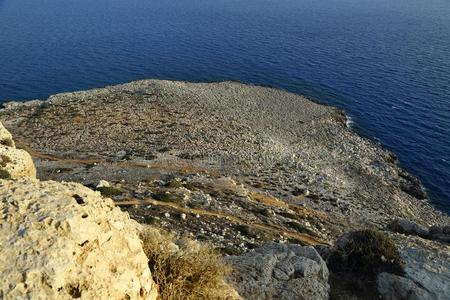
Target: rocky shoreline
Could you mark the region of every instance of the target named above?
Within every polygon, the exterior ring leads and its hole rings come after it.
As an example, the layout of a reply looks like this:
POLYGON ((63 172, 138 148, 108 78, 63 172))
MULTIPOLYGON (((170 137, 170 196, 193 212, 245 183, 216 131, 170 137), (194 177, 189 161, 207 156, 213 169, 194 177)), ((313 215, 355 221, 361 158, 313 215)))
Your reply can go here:
MULTIPOLYGON (((274 89, 231 82, 201 84, 195 83, 146 80, 82 92, 58 94, 45 101, 33 101, 22 103, 6 103, 0 113, 0 120, 15 138, 17 147, 27 150, 33 158, 39 179, 76 182, 97 190, 109 197, 139 223, 148 224, 211 243, 225 255, 244 254, 269 242, 332 247, 341 235, 352 230, 373 229, 384 231, 394 240, 412 267, 402 282, 405 289, 421 288, 421 284, 433 286, 425 291, 436 299, 449 291, 445 284, 450 269, 447 225, 450 221, 447 215, 433 208, 427 199, 419 181, 399 167, 395 155, 348 129, 344 113, 334 107, 317 104, 301 96, 274 89), (424 251, 429 259, 414 267, 417 260, 409 249, 424 251), (421 271, 425 265, 434 267, 432 272, 421 271)), ((394 279, 385 277, 384 291, 391 294, 394 279)))

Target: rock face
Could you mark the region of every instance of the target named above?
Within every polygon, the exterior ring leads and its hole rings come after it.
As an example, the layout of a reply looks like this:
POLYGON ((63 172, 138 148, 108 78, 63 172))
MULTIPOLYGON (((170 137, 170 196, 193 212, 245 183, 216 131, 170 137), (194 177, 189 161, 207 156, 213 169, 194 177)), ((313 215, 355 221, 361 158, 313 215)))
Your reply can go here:
POLYGON ((397 235, 395 237, 400 250, 401 257, 404 262, 404 274, 401 276, 385 273, 381 273, 377 279, 379 293, 386 299, 435 299, 442 300, 447 299, 450 294, 450 264, 450 247, 440 242, 431 241, 412 236, 407 236, 397 235))
POLYGON ((228 262, 232 265, 234 270, 231 279, 235 284, 240 295, 247 299, 328 299, 329 288, 328 281, 328 270, 325 263, 317 252, 312 246, 304 247, 293 244, 284 244, 268 243, 252 252, 250 252, 242 256, 233 256, 228 258, 228 262))
POLYGON ((36 176, 36 170, 31 157, 26 151, 19 149, 15 149, 15 144, 10 133, 9 133, 0 122, 0 178, 17 178, 25 176, 35 178, 36 176))
POLYGON ((381 273, 378 277, 377 284, 378 282, 378 292, 382 295, 384 299, 391 300, 398 300, 402 299, 415 300, 429 300, 434 299, 426 290, 422 288, 418 285, 412 280, 404 277, 387 273, 381 273))
POLYGON ((389 229, 395 232, 404 234, 409 235, 416 235, 427 239, 436 240, 448 243, 450 242, 450 225, 438 226, 434 226, 427 228, 411 221, 404 219, 396 219, 388 225, 389 229))
POLYGON ((432 226, 429 230, 429 236, 430 238, 435 240, 439 240, 443 242, 450 243, 450 225, 447 225, 443 226, 432 226))
POLYGON ((13 147, 14 149, 15 145, 15 144, 9 131, 7 131, 5 127, 0 122, 0 144, 4 146, 13 147))
POLYGON ((36 178, 36 170, 33 163, 31 156, 27 152, 23 150, 4 146, 0 146, 0 169, 2 172, 1 178, 5 179, 10 178, 14 179, 21 177, 27 177, 36 178))
MULTIPOLYGON (((40 181, 26 176, 18 179, 0 180, 0 299, 69 299, 73 298, 92 299, 156 299, 157 293, 138 234, 138 224, 117 208, 110 199, 102 198, 99 193, 75 183, 61 183, 50 181, 40 181)), ((34 178, 35 172, 31 160, 22 160, 12 155, 23 152, 13 148, 14 143, 1 125, 0 130, 2 145, 0 149, 1 156, 8 154, 11 161, 7 163, 12 178, 29 175, 34 178), (28 168, 24 168, 24 162, 29 163, 28 168)))
POLYGON ((33 298, 50 299, 54 298, 117 299, 151 299, 156 297, 156 289, 152 285, 152 278, 142 246, 137 234, 137 224, 117 208, 110 199, 101 198, 99 194, 78 184, 71 183, 43 182, 34 179, 24 178, 16 181, 4 180, 0 181, 0 205, 2 224, 0 228, 1 251, 0 264, 0 290, 5 298, 33 298))
POLYGON ((426 237, 428 234, 428 229, 413 222, 405 219, 397 219, 395 220, 389 224, 389 229, 393 230, 392 231, 404 234, 411 235, 411 234, 416 235, 423 237, 426 237))

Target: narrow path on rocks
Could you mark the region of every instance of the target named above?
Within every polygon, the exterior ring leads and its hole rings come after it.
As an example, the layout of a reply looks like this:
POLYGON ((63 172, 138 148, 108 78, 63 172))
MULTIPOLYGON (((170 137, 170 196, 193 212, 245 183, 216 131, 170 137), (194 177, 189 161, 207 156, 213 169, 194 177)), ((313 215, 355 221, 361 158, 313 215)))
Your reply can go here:
POLYGON ((211 216, 219 218, 223 218, 232 223, 238 224, 245 225, 258 229, 268 231, 274 233, 283 235, 296 240, 303 245, 309 245, 326 244, 324 241, 310 235, 297 232, 293 231, 289 231, 279 226, 257 223, 252 223, 235 216, 230 215, 218 212, 215 212, 199 209, 183 207, 171 202, 164 202, 151 199, 142 200, 138 199, 132 199, 128 200, 119 201, 115 202, 117 206, 144 205, 149 205, 147 204, 169 207, 176 210, 184 213, 195 214, 206 216, 211 216))
POLYGON ((136 162, 123 160, 117 161, 108 161, 102 158, 93 159, 73 158, 65 158, 35 150, 27 143, 21 140, 17 139, 15 141, 17 148, 25 150, 34 158, 51 161, 61 162, 71 164, 82 164, 86 165, 93 164, 107 163, 119 166, 123 168, 155 168, 163 170, 167 170, 178 171, 182 173, 196 172, 208 174, 212 176, 219 176, 220 174, 216 171, 197 166, 191 163, 185 162, 181 160, 173 161, 168 160, 164 162, 155 161, 141 162, 136 162))
MULTIPOLYGON (((263 230, 288 237, 297 241, 303 245, 308 245, 327 244, 322 240, 307 234, 287 230, 280 226, 257 223, 252 223, 235 216, 222 213, 198 209, 182 207, 172 202, 164 202, 151 199, 142 200, 138 199, 131 199, 118 202, 115 202, 117 206, 142 205, 150 204, 155 205, 169 207, 181 212, 225 219, 229 222, 236 224, 246 225, 256 229, 263 230)), ((209 175, 216 175, 214 171, 194 166, 193 164, 183 163, 179 161, 171 163, 152 162, 149 164, 126 161, 109 162, 110 163, 116 164, 124 168, 146 168, 171 169, 183 172, 193 172, 191 171, 211 173, 209 175)), ((45 160, 55 161, 74 164, 84 164, 103 163, 107 161, 103 159, 85 159, 63 158, 50 154, 35 150, 25 142, 16 139, 16 143, 17 147, 26 150, 34 158, 45 160)), ((266 196, 264 197, 253 193, 254 200, 270 206, 288 207, 297 211, 302 209, 289 205, 278 199, 266 196)))
POLYGON ((28 152, 33 158, 37 158, 45 160, 56 161, 61 161, 69 163, 87 164, 98 163, 102 162, 104 160, 98 159, 67 159, 63 158, 50 154, 42 152, 35 150, 25 142, 21 140, 17 139, 15 139, 16 147, 20 149, 22 149, 28 152))

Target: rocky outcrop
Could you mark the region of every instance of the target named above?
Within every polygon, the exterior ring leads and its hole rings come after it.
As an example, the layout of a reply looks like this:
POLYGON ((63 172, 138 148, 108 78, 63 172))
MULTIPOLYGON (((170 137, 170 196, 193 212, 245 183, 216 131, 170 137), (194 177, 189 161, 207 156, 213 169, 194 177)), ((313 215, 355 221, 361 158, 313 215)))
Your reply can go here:
POLYGON ((429 233, 428 229, 423 226, 420 225, 409 220, 403 219, 396 219, 389 224, 389 229, 395 232, 396 232, 409 235, 417 235, 422 237, 426 237, 429 233))
POLYGON ((33 163, 31 156, 27 152, 23 150, 4 146, 0 146, 0 179, 13 179, 23 177, 27 177, 36 178, 36 170, 33 163))
POLYGON ((78 184, 71 183, 43 182, 34 179, 24 178, 16 181, 4 180, 0 181, 0 207, 2 224, 0 228, 1 252, 0 262, 1 278, 0 289, 6 299, 25 298, 61 299, 81 297, 85 299, 151 299, 156 297, 156 290, 152 283, 151 273, 147 265, 147 258, 143 252, 141 242, 137 234, 137 224, 117 208, 110 199, 102 198, 99 194, 78 184))
POLYGON ((377 283, 379 292, 382 297, 387 300, 399 300, 403 299, 414 300, 430 300, 434 299, 427 290, 422 288, 412 280, 404 277, 388 273, 381 273, 378 277, 377 283))
POLYGON ((15 145, 15 144, 9 131, 4 127, 2 123, 0 123, 0 145, 4 146, 13 147, 14 149, 15 145))
POLYGON ((242 256, 232 256, 227 259, 234 269, 230 280, 235 284, 240 295, 247 299, 328 299, 329 288, 328 281, 328 270, 325 263, 317 252, 312 246, 304 247, 293 244, 283 244, 269 243, 257 249, 242 256))
POLYGON ((450 254, 448 246, 444 246, 439 243, 424 240, 420 241, 397 237, 401 239, 396 242, 402 247, 400 252, 404 265, 404 273, 400 276, 386 273, 382 273, 377 277, 378 290, 384 299, 394 300, 399 299, 415 300, 416 299, 435 299, 442 300, 447 299, 450 294, 450 287, 448 283, 450 280, 450 254))
POLYGON ((438 226, 434 226, 427 228, 409 220, 403 219, 396 219, 390 223, 388 227, 391 231, 403 234, 410 235, 414 235, 431 240, 435 240, 447 243, 450 243, 450 225, 438 226))
POLYGON ((442 241, 443 242, 450 243, 450 225, 446 225, 444 226, 432 226, 429 230, 429 238, 436 240, 442 241))
POLYGON ((35 171, 30 158, 21 160, 20 157, 25 157, 24 152, 15 149, 11 137, 4 128, 0 127, 2 145, 0 149, 1 155, 8 155, 10 160, 2 167, 10 172, 12 178, 24 176, 18 179, 0 179, 0 299, 69 299, 73 298, 92 299, 156 299, 157 293, 138 234, 138 224, 130 219, 128 215, 115 206, 112 200, 101 197, 99 193, 75 183, 61 183, 50 181, 40 181, 26 176, 34 177, 35 171), (24 167, 26 161, 28 168, 24 167))
POLYGON ((17 178, 25 176, 35 178, 36 176, 36 170, 31 157, 26 151, 19 149, 15 149, 15 144, 10 133, 6 130, 4 126, 0 123, 0 179, 4 179, 17 178))

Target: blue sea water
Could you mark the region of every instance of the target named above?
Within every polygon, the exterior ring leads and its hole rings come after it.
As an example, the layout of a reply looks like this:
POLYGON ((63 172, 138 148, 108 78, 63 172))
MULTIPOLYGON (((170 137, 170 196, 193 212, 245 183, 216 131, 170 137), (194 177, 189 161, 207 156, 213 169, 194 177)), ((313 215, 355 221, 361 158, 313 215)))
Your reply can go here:
POLYGON ((355 122, 355 130, 377 141, 397 154, 403 167, 421 178, 436 206, 450 213, 450 0, 195 0, 0 0, 0 102, 41 98, 60 92, 86 89, 147 78, 155 78, 197 81, 235 80, 278 87, 344 108, 355 122))

